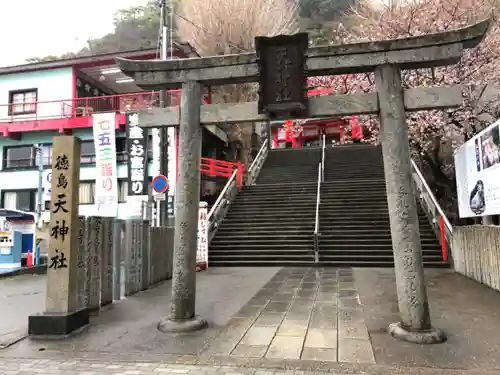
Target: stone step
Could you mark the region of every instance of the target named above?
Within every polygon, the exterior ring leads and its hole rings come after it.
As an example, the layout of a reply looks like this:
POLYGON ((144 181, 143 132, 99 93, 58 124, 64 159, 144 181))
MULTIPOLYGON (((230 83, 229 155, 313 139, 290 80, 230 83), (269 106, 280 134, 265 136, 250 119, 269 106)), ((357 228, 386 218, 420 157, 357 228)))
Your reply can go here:
MULTIPOLYGON (((285 262, 307 262, 314 261, 314 254, 304 252, 300 254, 273 254, 269 255, 263 254, 255 254, 251 255, 251 262, 265 262, 281 260, 285 262)), ((219 255, 213 255, 209 257, 209 266, 215 263, 231 261, 248 262, 248 256, 242 255, 233 255, 229 256, 219 255)))
MULTIPOLYGON (((320 261, 335 262, 358 262, 362 263, 367 262, 393 262, 393 258, 392 254, 369 255, 363 254, 358 255, 354 254, 342 255, 338 255, 332 256, 324 254, 320 254, 320 261)), ((442 262, 442 257, 438 255, 427 255, 425 262, 437 263, 442 262)))
MULTIPOLYGON (((287 256, 277 258, 255 261, 252 259, 244 259, 238 260, 226 259, 222 260, 218 259, 209 261, 209 267, 333 267, 344 268, 357 267, 380 268, 394 268, 394 262, 389 260, 383 261, 365 261, 361 260, 349 261, 321 261, 317 263, 313 260, 309 261, 293 260, 289 260, 287 256)), ((441 262, 434 261, 428 262, 424 260, 423 264, 425 268, 449 268, 449 263, 441 262)))
POLYGON ((353 205, 351 202, 347 201, 332 203, 334 202, 325 202, 322 200, 320 204, 320 213, 329 214, 327 213, 338 214, 342 215, 348 210, 353 210, 357 212, 387 212, 388 210, 387 202, 367 202, 363 204, 357 205, 353 205))
POLYGON ((301 236, 310 235, 314 230, 314 224, 312 223, 307 226, 300 226, 278 225, 275 222, 268 225, 250 226, 240 225, 236 225, 224 222, 218 230, 216 236, 231 236, 229 235, 238 236, 274 236, 279 233, 280 236, 301 236))
POLYGON ((249 232, 242 234, 239 232, 234 232, 227 231, 223 232, 217 231, 217 237, 226 241, 233 240, 238 240, 242 238, 249 241, 252 240, 259 241, 263 241, 279 239, 282 240, 284 239, 292 241, 304 239, 310 240, 313 230, 300 232, 287 231, 283 231, 275 232, 277 231, 254 232, 255 233, 249 232))
MULTIPOLYGON (((392 237, 390 231, 376 231, 367 229, 358 231, 352 230, 346 230, 333 232, 331 231, 325 232, 320 229, 321 237, 321 241, 325 242, 329 241, 333 242, 337 240, 344 240, 342 239, 365 241, 372 241, 386 240, 391 241, 392 237)), ((421 238, 427 238, 435 240, 436 238, 435 233, 429 228, 424 231, 420 231, 421 238)))
MULTIPOLYGON (((321 251, 329 251, 333 252, 342 251, 351 251, 355 250, 360 251, 360 250, 369 251, 386 251, 392 253, 392 243, 388 242, 389 243, 359 244, 340 244, 336 245, 332 244, 324 244, 320 243, 319 247, 321 251)), ((441 248, 437 241, 434 243, 426 242, 425 245, 423 243, 422 247, 426 250, 440 250, 441 248)))
POLYGON ((296 197, 305 194, 303 195, 317 194, 317 184, 310 184, 310 185, 301 189, 295 188, 291 189, 287 191, 287 185, 282 185, 281 189, 276 185, 271 188, 267 186, 263 186, 255 189, 250 189, 244 190, 236 197, 254 197, 258 198, 268 196, 294 196, 296 197))
POLYGON ((231 221, 235 220, 236 221, 238 220, 252 222, 257 220, 261 220, 265 221, 274 219, 285 220, 296 220, 303 219, 303 221, 314 221, 316 215, 314 210, 306 211, 284 212, 280 210, 270 211, 251 214, 247 214, 246 216, 242 216, 241 213, 232 211, 227 214, 225 220, 231 221))
POLYGON ((257 197, 245 196, 241 196, 236 198, 233 203, 235 205, 252 203, 258 206, 263 204, 267 205, 270 203, 292 204, 299 201, 305 203, 312 203, 316 204, 317 197, 316 194, 310 194, 306 195, 302 195, 296 198, 290 197, 287 199, 271 196, 257 197))
MULTIPOLYGON (((320 242, 322 246, 342 247, 343 246, 369 246, 367 247, 376 246, 384 246, 389 245, 392 249, 392 242, 391 237, 385 238, 375 237, 373 236, 369 238, 355 237, 330 237, 326 238, 322 236, 320 238, 320 242)), ((438 241, 434 235, 433 237, 427 236, 421 236, 421 242, 428 244, 434 244, 438 241)))
POLYGON ((281 213, 284 215, 293 215, 299 213, 303 213, 307 215, 311 214, 315 216, 316 209, 312 204, 311 207, 305 208, 296 209, 287 207, 286 209, 273 207, 265 207, 261 209, 253 209, 251 208, 247 209, 243 209, 239 207, 234 208, 229 210, 226 216, 227 219, 229 215, 236 216, 246 216, 244 215, 253 216, 258 216, 260 215, 267 216, 272 214, 281 213))
POLYGON ((274 243, 271 245, 264 243, 215 243, 211 242, 210 248, 219 250, 226 249, 233 251, 245 251, 245 249, 251 250, 253 249, 257 249, 264 252, 272 246, 273 249, 291 249, 307 251, 313 251, 313 242, 312 238, 307 242, 293 242, 287 243, 283 242, 279 243, 274 243))
POLYGON ((296 246, 301 245, 308 249, 313 243, 312 231, 308 236, 294 237, 288 237, 284 235, 272 237, 262 238, 241 236, 237 241, 232 237, 218 236, 212 240, 211 245, 212 247, 223 246, 229 246, 234 245, 237 247, 242 247, 249 246, 247 247, 257 246, 273 248, 279 248, 282 246, 292 245, 296 246))
POLYGON ((296 225, 297 227, 306 226, 311 224, 314 225, 314 215, 310 215, 309 217, 288 217, 284 215, 280 217, 278 216, 255 217, 241 218, 235 216, 227 219, 221 224, 225 226, 229 224, 234 225, 251 225, 255 224, 264 225, 268 225, 277 222, 281 224, 296 225))

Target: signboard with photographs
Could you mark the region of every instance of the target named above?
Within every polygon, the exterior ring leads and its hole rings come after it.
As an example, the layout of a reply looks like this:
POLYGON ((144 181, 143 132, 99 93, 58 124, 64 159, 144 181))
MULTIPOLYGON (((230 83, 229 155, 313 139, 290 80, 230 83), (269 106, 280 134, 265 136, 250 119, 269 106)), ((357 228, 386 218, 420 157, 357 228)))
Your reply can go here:
POLYGON ((454 155, 455 161, 456 181, 459 211, 460 218, 474 217, 500 214, 500 120, 473 137, 459 148, 454 155))

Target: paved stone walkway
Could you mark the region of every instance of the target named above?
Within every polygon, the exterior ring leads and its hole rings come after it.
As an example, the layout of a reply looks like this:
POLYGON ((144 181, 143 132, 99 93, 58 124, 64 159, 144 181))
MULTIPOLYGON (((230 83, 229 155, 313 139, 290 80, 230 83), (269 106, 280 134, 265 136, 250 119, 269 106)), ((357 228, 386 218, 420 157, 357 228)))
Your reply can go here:
POLYGON ((373 351, 367 329, 364 321, 359 298, 355 285, 351 269, 285 268, 278 272, 229 322, 222 332, 202 354, 210 356, 229 356, 251 358, 294 359, 352 363, 375 363, 373 351))
MULTIPOLYGON (((171 287, 169 281, 123 300, 95 316, 88 330, 67 340, 61 341, 26 339, 3 348, 0 340, 0 375, 65 374, 71 375, 118 374, 156 374, 160 372, 185 373, 196 375, 323 375, 327 374, 402 375, 500 374, 500 336, 494 328, 500 326, 500 294, 449 270, 425 270, 433 324, 445 330, 449 338, 446 343, 430 346, 409 344, 393 339, 387 332, 387 326, 399 319, 394 271, 390 269, 229 268, 211 268, 197 275, 197 312, 209 321, 207 330, 182 335, 162 334, 155 327, 168 310, 171 287)), ((4 290, 4 296, 17 303, 0 311, 6 323, 19 307, 26 298, 40 297, 32 287, 25 287, 29 292, 26 297, 17 284, 4 290)))
POLYGON ((486 371, 450 370, 423 368, 382 367, 378 366, 357 368, 353 366, 344 368, 315 371, 307 371, 291 368, 260 368, 236 366, 202 365, 194 365, 176 364, 147 361, 102 361, 75 359, 62 360, 52 359, 0 359, 0 374, 5 375, 159 375, 163 374, 184 375, 497 375, 497 372, 486 371))

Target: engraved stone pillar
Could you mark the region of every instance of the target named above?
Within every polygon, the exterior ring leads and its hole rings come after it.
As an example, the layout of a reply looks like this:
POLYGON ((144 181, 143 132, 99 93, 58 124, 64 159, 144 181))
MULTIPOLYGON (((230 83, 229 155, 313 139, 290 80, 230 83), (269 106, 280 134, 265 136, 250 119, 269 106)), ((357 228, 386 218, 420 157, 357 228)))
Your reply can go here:
POLYGON ((141 247, 140 247, 142 254, 142 272, 141 277, 142 281, 141 286, 141 290, 147 290, 151 284, 151 261, 150 244, 149 221, 142 221, 142 226, 141 247))
POLYGON ((425 283, 416 201, 412 188, 408 128, 406 123, 403 92, 399 67, 388 65, 383 65, 375 69, 375 76, 380 108, 381 137, 390 220, 398 298, 398 303, 401 321, 390 325, 389 330, 391 335, 402 340, 418 343, 433 343, 442 342, 447 338, 441 330, 432 329, 425 283))
POLYGON ((125 238, 124 242, 125 268, 125 296, 128 296, 134 293, 133 288, 135 277, 135 261, 133 251, 132 251, 133 223, 130 219, 125 222, 125 238))
POLYGON ((126 272, 126 287, 125 294, 126 296, 134 294, 141 290, 142 282, 142 246, 143 220, 132 220, 126 222, 125 230, 126 272))
POLYGON ((89 267, 90 271, 89 298, 88 308, 92 311, 98 310, 100 306, 101 288, 101 279, 102 245, 103 241, 102 236, 103 233, 102 228, 102 217, 90 217, 88 220, 87 238, 89 250, 89 267))
POLYGON ((89 321, 88 309, 80 308, 78 267, 79 253, 79 237, 80 221, 78 215, 78 209, 80 166, 80 142, 78 138, 70 136, 59 136, 54 138, 52 160, 52 181, 50 233, 48 256, 46 302, 45 313, 29 316, 28 325, 29 334, 33 336, 64 337, 88 325, 89 321))
POLYGON ((197 236, 198 228, 198 211, 200 191, 200 163, 202 139, 202 128, 200 124, 200 107, 202 103, 202 94, 201 85, 193 80, 182 84, 180 126, 179 161, 179 168, 176 197, 176 213, 174 243, 174 258, 170 314, 159 322, 158 329, 163 332, 177 332, 197 330, 206 327, 206 321, 200 317, 195 315, 196 269, 197 236))
POLYGON ((103 217, 102 219, 102 246, 101 269, 100 268, 101 274, 100 278, 101 282, 101 306, 109 305, 113 300, 112 296, 113 266, 112 246, 113 240, 113 218, 103 217))
POLYGON ((113 287, 112 292, 113 300, 120 300, 122 291, 121 290, 121 286, 122 256, 122 221, 117 219, 113 220, 112 235, 112 283, 113 287))
POLYGON ((143 245, 144 221, 139 220, 134 221, 133 240, 133 252, 136 266, 135 269, 135 279, 136 283, 134 288, 136 293, 142 289, 143 271, 143 253, 142 249, 143 245))
POLYGON ((80 308, 84 308, 88 306, 88 282, 87 278, 88 274, 88 253, 86 243, 86 218, 80 215, 79 220, 79 227, 78 250, 78 284, 79 304, 80 308))

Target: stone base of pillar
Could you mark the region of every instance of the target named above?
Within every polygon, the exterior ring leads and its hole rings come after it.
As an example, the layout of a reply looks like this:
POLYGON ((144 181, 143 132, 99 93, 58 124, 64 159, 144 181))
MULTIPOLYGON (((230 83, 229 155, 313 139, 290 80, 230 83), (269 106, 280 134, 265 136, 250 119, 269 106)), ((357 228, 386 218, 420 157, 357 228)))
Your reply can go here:
POLYGON ((71 313, 43 313, 29 316, 28 321, 28 332, 31 338, 50 339, 63 339, 69 336, 80 332, 89 325, 90 310, 86 309, 81 309, 71 313))
POLYGON ((420 344, 436 344, 445 342, 447 339, 445 332, 439 329, 435 328, 431 328, 430 330, 420 331, 409 331, 401 326, 401 323, 391 323, 388 330, 391 336, 399 340, 411 343, 420 344))
POLYGON ((172 320, 168 317, 163 318, 158 324, 157 329, 164 333, 174 333, 191 332, 201 330, 207 326, 207 321, 200 316, 196 315, 193 319, 179 320, 172 320))

